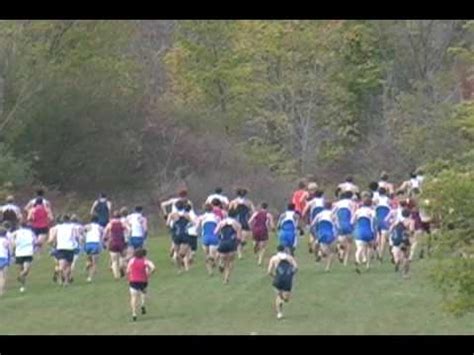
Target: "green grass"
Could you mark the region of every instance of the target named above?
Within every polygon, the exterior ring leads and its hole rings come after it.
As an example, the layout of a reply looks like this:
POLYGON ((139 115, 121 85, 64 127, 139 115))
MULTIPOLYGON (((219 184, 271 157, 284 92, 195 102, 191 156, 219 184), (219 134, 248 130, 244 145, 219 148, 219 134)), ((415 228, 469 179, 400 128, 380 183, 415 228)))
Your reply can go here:
POLYGON ((237 262, 230 284, 223 286, 220 273, 210 278, 205 271, 202 251, 199 252, 197 261, 189 273, 178 275, 168 256, 169 239, 162 235, 149 241, 149 255, 158 268, 150 283, 147 315, 140 317, 137 323, 131 323, 127 285, 125 281, 114 281, 107 267, 107 254, 101 256, 99 274, 93 284, 87 284, 83 275, 84 259, 79 260, 73 285, 65 289, 51 282, 52 259, 45 255, 33 265, 26 294, 19 294, 15 267, 10 268, 6 294, 0 300, 0 334, 249 334, 253 332, 260 334, 472 334, 473 314, 459 319, 442 312, 440 306, 440 297, 426 279, 427 261, 418 261, 413 264, 411 280, 403 280, 399 274, 395 274, 391 264, 375 264, 375 268, 360 275, 336 262, 330 274, 324 274, 321 265, 315 264, 302 242, 297 253, 300 270, 295 279, 293 299, 284 308, 286 319, 277 321, 272 306, 274 295, 270 279, 263 268, 258 268, 250 247, 246 250, 245 259, 237 262))

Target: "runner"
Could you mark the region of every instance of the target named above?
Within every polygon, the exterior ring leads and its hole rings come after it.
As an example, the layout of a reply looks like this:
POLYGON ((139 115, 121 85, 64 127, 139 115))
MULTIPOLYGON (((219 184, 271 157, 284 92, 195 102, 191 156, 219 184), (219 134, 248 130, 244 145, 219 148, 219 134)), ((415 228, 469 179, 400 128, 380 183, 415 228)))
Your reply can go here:
MULTIPOLYGON (((181 201, 185 204, 187 203, 193 206, 192 201, 188 199, 188 193, 186 189, 182 189, 178 191, 178 197, 174 197, 162 202, 160 206, 164 217, 165 221, 168 222, 168 218, 171 213, 177 212, 176 204, 181 201)), ((175 263, 177 259, 177 255, 175 251, 175 247, 173 241, 171 241, 170 252, 170 256, 175 263)), ((171 221, 171 225, 167 223, 167 225, 170 229, 170 233, 172 227, 173 221, 171 221)))
POLYGON ((371 198, 374 200, 378 198, 378 195, 379 183, 375 181, 369 183, 369 190, 371 194, 371 198))
POLYGON ((363 201, 362 206, 358 208, 354 214, 351 222, 354 226, 354 232, 356 247, 355 259, 356 267, 356 272, 360 273, 359 267, 362 263, 366 264, 366 268, 369 270, 372 251, 372 246, 375 236, 375 232, 374 228, 375 224, 375 213, 371 207, 373 202, 370 198, 365 198, 363 201))
POLYGON ((338 198, 341 193, 349 191, 353 193, 354 198, 358 197, 360 191, 358 186, 354 184, 354 180, 352 176, 347 176, 344 182, 338 185, 338 186, 336 190, 336 195, 338 198))
POLYGON ((198 221, 198 217, 191 206, 192 205, 187 205, 186 207, 189 212, 191 219, 190 224, 189 222, 187 232, 189 239, 189 248, 190 246, 189 255, 189 264, 191 265, 194 261, 195 254, 197 250, 198 238, 198 233, 197 229, 198 221))
POLYGON ((209 195, 206 200, 205 203, 206 204, 211 204, 214 199, 216 199, 220 201, 223 209, 227 210, 229 203, 229 199, 224 195, 223 194, 223 190, 221 187, 217 187, 219 188, 216 188, 214 193, 209 195))
POLYGON ((229 211, 229 216, 219 222, 214 232, 220 239, 217 251, 219 254, 219 269, 223 274, 223 281, 225 285, 229 282, 230 274, 233 268, 233 264, 235 257, 235 253, 237 249, 239 240, 242 238, 242 228, 237 219, 238 217, 237 212, 234 208, 229 211))
POLYGON ((404 181, 400 187, 399 190, 401 190, 405 192, 405 194, 409 195, 411 194, 413 189, 419 189, 420 187, 420 181, 417 177, 417 174, 413 172, 414 173, 410 173, 410 177, 409 180, 404 181))
POLYGON ((78 216, 74 213, 71 217, 71 223, 73 224, 74 228, 75 237, 74 240, 75 242, 74 257, 73 261, 71 265, 71 282, 75 281, 74 280, 73 275, 75 268, 75 266, 80 255, 82 247, 82 242, 84 238, 84 228, 80 222, 78 216))
POLYGON ((277 319, 283 318, 283 304, 289 302, 292 289, 293 279, 298 267, 294 257, 285 252, 286 247, 280 244, 277 248, 277 253, 270 259, 267 272, 273 279, 273 286, 276 291, 275 308, 277 315, 277 319))
POLYGON ((410 260, 409 261, 410 245, 410 240, 409 235, 414 232, 414 221, 410 217, 410 211, 407 209, 403 209, 401 218, 397 219, 392 225, 390 229, 392 246, 393 244, 392 250, 395 266, 395 270, 397 273, 402 266, 402 273, 403 277, 407 278, 408 276, 410 260))
MULTIPOLYGON (((318 213, 320 213, 324 208, 324 191, 318 189, 316 183, 309 183, 308 186, 309 193, 308 198, 302 213, 302 218, 307 220, 309 227, 318 213)), ((309 253, 312 253, 315 239, 314 231, 310 226, 309 228, 309 238, 308 247, 309 253)))
POLYGON ((133 213, 132 213, 126 217, 126 220, 130 229, 130 235, 128 245, 128 254, 127 258, 130 259, 136 249, 143 248, 145 240, 146 235, 148 230, 147 219, 143 214, 143 206, 136 206, 133 213))
MULTIPOLYGON (((52 244, 52 248, 51 249, 50 254, 54 259, 53 282, 58 282, 60 274, 59 259, 58 261, 57 249, 56 249, 54 244, 52 244)), ((48 240, 52 240, 56 238, 57 232, 57 226, 61 224, 62 222, 62 215, 58 215, 56 218, 55 224, 49 231, 49 236, 48 240)))
POLYGON ((87 282, 91 282, 96 273, 98 259, 102 249, 103 239, 104 233, 104 229, 99 223, 99 217, 94 215, 91 219, 91 223, 90 223, 84 227, 85 234, 84 239, 84 251, 87 255, 86 270, 88 276, 87 278, 87 282))
MULTIPOLYGON (((294 192, 291 199, 291 203, 293 203, 295 207, 295 212, 299 214, 300 215, 298 216, 303 217, 303 213, 305 208, 306 203, 306 199, 308 195, 307 189, 307 185, 305 181, 300 181, 298 184, 298 189, 294 191, 294 192)), ((298 218, 298 223, 297 227, 299 231, 300 235, 304 235, 303 223, 303 219, 301 218, 299 220, 298 218)), ((316 188, 317 190, 317 186, 316 184, 316 188)))
POLYGON ((27 204, 24 209, 27 214, 29 214, 30 210, 35 206, 37 199, 42 199, 44 206, 50 210, 52 213, 52 208, 51 204, 44 196, 44 190, 42 189, 40 189, 36 191, 36 197, 30 200, 27 204))
POLYGON ((51 211, 44 202, 42 198, 37 198, 33 207, 29 211, 27 220, 31 223, 32 228, 37 238, 37 248, 38 252, 41 252, 43 244, 45 243, 49 230, 50 223, 53 221, 53 217, 51 211))
POLYGON ((106 227, 104 233, 105 238, 104 239, 107 244, 112 264, 112 272, 115 280, 118 280, 125 275, 125 263, 126 241, 125 237, 129 231, 129 226, 121 221, 121 216, 119 211, 114 211, 113 216, 106 227))
POLYGON ((128 263, 126 272, 128 276, 130 295, 130 302, 132 313, 132 321, 137 321, 137 314, 138 302, 140 301, 141 312, 142 316, 146 314, 146 309, 145 304, 147 287, 150 275, 155 271, 155 266, 146 256, 148 252, 144 249, 139 248, 134 251, 134 255, 128 263))
POLYGON ((161 208, 166 222, 168 219, 168 215, 173 212, 177 212, 176 203, 177 205, 178 201, 182 201, 185 205, 187 203, 189 204, 193 207, 192 201, 188 199, 188 191, 185 189, 183 189, 178 192, 178 197, 171 198, 161 203, 161 208))
POLYGON ((14 203, 14 197, 11 195, 9 195, 6 200, 6 204, 1 207, 2 221, 9 222, 10 226, 9 231, 14 231, 18 226, 22 219, 22 215, 20 207, 14 203))
POLYGON ((20 291, 21 293, 25 292, 26 278, 29 273, 33 259, 36 240, 36 236, 26 222, 21 222, 19 229, 13 232, 12 237, 12 244, 15 257, 15 262, 19 268, 19 274, 17 280, 21 283, 20 291))
POLYGON ((298 184, 298 189, 294 191, 292 196, 291 201, 295 206, 295 211, 301 215, 303 214, 304 206, 305 208, 305 196, 307 193, 306 188, 307 186, 305 181, 300 181, 298 184))
POLYGON ((325 271, 329 273, 334 252, 334 243, 336 239, 336 233, 334 220, 334 216, 332 210, 332 204, 329 200, 324 203, 324 210, 315 216, 311 223, 314 227, 316 231, 317 241, 315 244, 315 254, 317 263, 321 258, 326 259, 326 264, 325 271))
POLYGON ((110 214, 112 210, 112 204, 107 198, 106 194, 104 193, 100 193, 99 198, 95 201, 94 202, 91 208, 90 214, 92 216, 96 215, 98 218, 98 222, 101 226, 105 228, 109 222, 110 216, 110 214))
POLYGON ((287 253, 294 255, 294 252, 297 245, 297 228, 298 224, 299 216, 295 211, 295 204, 291 203, 287 205, 287 210, 280 215, 277 225, 279 241, 279 244, 284 246, 287 253))
POLYGON ((383 171, 380 176, 380 180, 378 183, 378 187, 380 188, 384 188, 386 191, 386 195, 388 196, 395 192, 393 184, 388 182, 389 178, 389 176, 387 172, 383 171))
POLYGON ((71 267, 74 257, 74 250, 77 244, 77 235, 74 224, 72 223, 69 215, 65 214, 62 219, 62 223, 56 226, 55 233, 50 236, 48 243, 55 245, 56 251, 56 256, 59 261, 60 282, 64 287, 68 286, 71 281, 71 267))
POLYGON ((390 228, 389 220, 391 212, 390 201, 389 197, 387 195, 387 191, 385 187, 381 187, 379 190, 379 196, 373 201, 375 206, 376 224, 376 229, 377 235, 376 239, 377 251, 377 258, 383 263, 383 258, 387 241, 389 236, 388 231, 390 228))
POLYGON ((211 202, 213 209, 213 213, 217 215, 220 219, 224 219, 226 216, 226 212, 223 208, 222 203, 219 199, 213 199, 211 202))
POLYGON ((219 243, 219 239, 218 234, 214 233, 221 218, 214 213, 213 212, 213 206, 210 204, 205 204, 205 213, 198 218, 198 228, 201 232, 202 241, 202 245, 205 253, 205 257, 206 267, 209 275, 213 275, 213 269, 215 268, 218 257, 217 250, 219 243))
POLYGON ((236 191, 237 197, 231 201, 229 206, 229 210, 235 210, 236 218, 240 225, 242 229, 241 239, 238 239, 238 245, 237 250, 238 258, 241 259, 242 257, 243 248, 250 236, 250 232, 249 219, 255 209, 253 204, 247 197, 248 190, 244 188, 238 188, 236 191))
POLYGON ((183 267, 185 272, 189 270, 189 261, 190 239, 188 232, 188 227, 191 222, 190 209, 191 206, 186 204, 184 201, 180 200, 175 204, 176 211, 168 215, 167 225, 171 228, 174 252, 175 256, 176 256, 175 261, 178 268, 178 274, 182 272, 183 267))
POLYGON ((12 246, 10 242, 7 237, 7 230, 3 228, 0 228, 0 298, 4 294, 7 278, 7 271, 10 264, 12 252, 12 246))
POLYGON ((352 217, 354 216, 357 206, 353 199, 353 194, 350 190, 340 194, 340 200, 335 203, 334 209, 335 225, 337 229, 338 237, 338 241, 337 248, 339 261, 343 261, 345 267, 347 266, 353 243, 352 236, 353 230, 352 217))
POLYGON ((252 231, 254 242, 254 252, 258 255, 257 260, 257 265, 261 267, 264 256, 269 236, 268 235, 268 230, 274 230, 274 222, 273 217, 268 211, 268 205, 265 201, 261 204, 261 208, 252 215, 249 221, 252 231))

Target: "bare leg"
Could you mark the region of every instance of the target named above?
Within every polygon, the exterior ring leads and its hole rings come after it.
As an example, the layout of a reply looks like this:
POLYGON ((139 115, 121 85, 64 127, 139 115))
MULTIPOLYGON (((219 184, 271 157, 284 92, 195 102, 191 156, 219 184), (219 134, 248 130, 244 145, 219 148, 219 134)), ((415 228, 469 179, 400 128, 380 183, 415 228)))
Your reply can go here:
POLYGON ((258 247, 259 245, 258 252, 258 265, 261 266, 263 261, 264 255, 266 250, 266 246, 267 242, 265 241, 260 241, 262 242, 258 242, 258 247))
POLYGON ((350 254, 352 250, 352 240, 350 237, 346 236, 345 240, 344 261, 344 266, 347 266, 349 260, 350 254))
POLYGON ((4 293, 6 281, 6 268, 7 270, 6 266, 3 270, 0 270, 0 295, 1 297, 4 293))
POLYGON ((120 254, 115 252, 111 252, 110 255, 110 256, 112 263, 112 271, 113 275, 116 280, 120 279, 120 254))
POLYGON ((275 301, 275 309, 277 313, 277 318, 279 319, 283 317, 282 310, 283 306, 283 302, 284 302, 280 292, 278 292, 275 301))
POLYGON ((418 242, 422 233, 422 231, 420 230, 418 230, 414 232, 412 240, 410 242, 411 246, 409 256, 409 260, 412 261, 415 253, 418 242))
POLYGON ((130 303, 132 314, 133 320, 135 320, 137 316, 137 312, 138 296, 138 291, 133 289, 130 289, 130 303))

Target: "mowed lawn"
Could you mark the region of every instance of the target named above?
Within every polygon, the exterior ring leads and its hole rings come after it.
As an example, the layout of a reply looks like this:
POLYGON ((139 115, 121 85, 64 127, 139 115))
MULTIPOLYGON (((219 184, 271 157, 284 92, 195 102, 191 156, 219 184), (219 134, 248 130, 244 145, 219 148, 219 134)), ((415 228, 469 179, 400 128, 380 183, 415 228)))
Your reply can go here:
POLYGON ((323 273, 322 265, 316 264, 306 248, 306 242, 301 242, 296 256, 301 268, 295 279, 293 300, 284 308, 285 320, 276 320, 273 308, 274 292, 271 286, 271 280, 265 273, 265 268, 258 268, 251 248, 247 248, 245 258, 237 262, 229 285, 223 285, 220 273, 210 278, 205 271, 203 253, 200 249, 197 260, 189 273, 178 275, 168 256, 169 240, 167 235, 155 235, 148 240, 149 255, 158 268, 150 283, 147 316, 140 316, 136 324, 130 321, 128 287, 124 280, 114 281, 107 267, 108 255, 103 253, 100 263, 99 274, 92 284, 85 283, 83 255, 78 263, 74 284, 65 289, 52 282, 52 259, 45 254, 34 265, 25 294, 19 294, 15 267, 10 268, 6 294, 0 300, 0 334, 248 334, 252 333, 261 334, 474 334, 474 315, 458 319, 440 311, 440 295, 432 288, 426 277, 427 261, 416 261, 412 267, 412 277, 407 281, 394 272, 391 263, 374 263, 375 267, 367 273, 358 276, 351 267, 345 268, 337 262, 330 273, 323 273))

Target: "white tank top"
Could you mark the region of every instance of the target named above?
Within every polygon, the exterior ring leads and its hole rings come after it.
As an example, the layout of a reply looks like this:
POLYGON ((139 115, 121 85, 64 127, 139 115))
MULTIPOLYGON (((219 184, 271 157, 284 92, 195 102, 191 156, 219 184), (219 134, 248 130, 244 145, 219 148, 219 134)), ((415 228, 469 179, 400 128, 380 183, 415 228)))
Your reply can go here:
POLYGON ((197 217, 193 209, 190 212, 191 222, 188 227, 188 231, 187 229, 188 235, 194 236, 197 236, 197 227, 196 223, 197 221, 197 217))
POLYGON ((335 205, 336 209, 339 209, 346 208, 352 211, 352 208, 353 204, 352 200, 348 199, 343 199, 338 201, 337 201, 335 205))
POLYGON ((21 228, 14 232, 15 248, 15 256, 18 257, 33 256, 34 252, 34 243, 36 238, 32 230, 28 228, 21 228))
POLYGON ((87 243, 96 243, 100 242, 100 238, 102 234, 103 229, 102 228, 99 224, 95 223, 91 223, 88 227, 86 232, 85 241, 87 243))
POLYGON ((332 223, 333 222, 332 215, 332 211, 328 210, 323 210, 318 214, 317 219, 318 222, 323 221, 328 221, 332 223))
POLYGON ((70 223, 65 223, 57 226, 57 241, 56 250, 74 250, 76 246, 75 233, 75 228, 74 224, 70 223))
POLYGON ((207 212, 202 216, 202 220, 201 225, 203 225, 208 222, 213 222, 218 223, 220 218, 213 213, 211 212, 207 212))
POLYGON ((9 256, 9 243, 7 238, 5 237, 0 237, 0 258, 8 258, 9 256))
POLYGON ((416 178, 411 178, 410 181, 411 189, 420 188, 420 181, 416 178))
POLYGON ((379 195, 376 202, 377 202, 377 206, 385 206, 390 208, 390 200, 388 196, 380 195, 379 195))
POLYGON ((139 213, 134 213, 130 214, 127 218, 128 223, 130 224, 131 230, 131 236, 134 237, 142 237, 144 236, 144 232, 143 221, 144 217, 139 213))
POLYGON ((355 214, 357 219, 364 217, 372 219, 374 218, 374 211, 370 208, 366 206, 363 206, 358 209, 357 210, 355 214))
POLYGON ((313 208, 323 207, 324 205, 324 198, 322 197, 316 197, 312 199, 308 202, 308 206, 309 205, 311 210, 315 209, 313 208))

